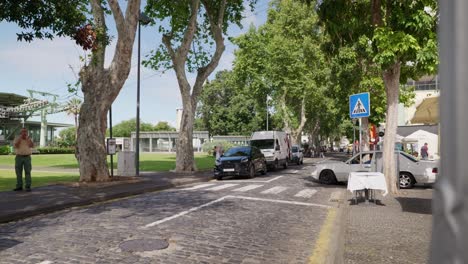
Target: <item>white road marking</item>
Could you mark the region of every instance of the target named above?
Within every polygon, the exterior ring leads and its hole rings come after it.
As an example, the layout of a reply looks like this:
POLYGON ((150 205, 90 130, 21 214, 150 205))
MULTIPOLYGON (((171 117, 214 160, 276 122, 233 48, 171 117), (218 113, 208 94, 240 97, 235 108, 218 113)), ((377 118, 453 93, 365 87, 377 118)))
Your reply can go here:
POLYGON ((54 262, 47 260, 43 261, 38 263, 39 264, 51 264, 54 262))
POLYGON ((211 205, 222 201, 226 199, 238 199, 258 201, 278 203, 285 204, 300 205, 307 206, 311 206, 325 208, 331 208, 331 206, 324 205, 320 204, 309 203, 290 201, 283 200, 267 199, 258 198, 252 197, 238 196, 234 196, 228 195, 202 205, 197 207, 194 207, 188 210, 179 213, 172 216, 168 217, 162 219, 146 225, 142 228, 152 227, 185 215, 211 205))
POLYGON ((239 185, 237 184, 224 184, 222 185, 216 186, 211 188, 205 189, 211 191, 216 191, 225 189, 239 185))
POLYGON ((282 192, 287 189, 288 189, 287 187, 277 186, 272 188, 271 188, 260 193, 265 194, 278 194, 282 192))
POLYGON ((297 170, 295 170, 290 173, 295 174, 296 174, 300 171, 297 170))
POLYGON ((233 182, 248 183, 269 183, 278 179, 284 176, 281 175, 267 181, 250 180, 232 180, 233 182))
POLYGON ((313 196, 316 192, 317 194, 317 190, 313 189, 305 189, 299 192, 295 195, 293 196, 298 197, 309 198, 313 196))
POLYGON ((146 228, 155 226, 171 220, 195 211, 221 201, 227 198, 229 196, 225 196, 223 197, 218 199, 207 203, 197 207, 194 207, 186 211, 184 211, 175 215, 168 217, 165 218, 146 225, 144 227, 146 228))
POLYGON ((210 183, 208 184, 202 184, 187 188, 181 189, 184 190, 194 190, 202 188, 212 186, 216 184, 210 183))
POLYGON ((263 186, 265 185, 258 185, 252 184, 254 185, 248 185, 234 190, 232 191, 241 192, 246 192, 250 190, 252 190, 263 186))
POLYGON ((301 205, 308 206, 312 206, 326 208, 331 208, 331 206, 319 204, 309 203, 300 202, 292 201, 281 200, 271 199, 257 198, 253 197, 235 196, 228 196, 225 198, 235 198, 247 200, 262 201, 266 202, 270 202, 286 204, 301 205))

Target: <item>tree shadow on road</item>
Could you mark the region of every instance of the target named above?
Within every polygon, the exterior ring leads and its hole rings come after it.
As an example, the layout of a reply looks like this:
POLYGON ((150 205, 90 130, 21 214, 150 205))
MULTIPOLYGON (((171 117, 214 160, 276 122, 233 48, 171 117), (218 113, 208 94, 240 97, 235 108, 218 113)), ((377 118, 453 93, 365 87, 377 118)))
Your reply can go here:
POLYGON ((11 239, 1 238, 0 241, 0 251, 1 251, 14 247, 19 244, 23 243, 22 241, 14 240, 16 239, 11 239))
POLYGON ((347 184, 347 182, 339 182, 335 184, 324 184, 315 179, 311 176, 308 176, 300 178, 304 180, 305 180, 304 186, 308 187, 312 187, 331 188, 346 188, 347 184))
POLYGON ((407 197, 397 197, 396 199, 400 204, 403 212, 408 212, 422 214, 432 214, 432 199, 425 198, 407 197))

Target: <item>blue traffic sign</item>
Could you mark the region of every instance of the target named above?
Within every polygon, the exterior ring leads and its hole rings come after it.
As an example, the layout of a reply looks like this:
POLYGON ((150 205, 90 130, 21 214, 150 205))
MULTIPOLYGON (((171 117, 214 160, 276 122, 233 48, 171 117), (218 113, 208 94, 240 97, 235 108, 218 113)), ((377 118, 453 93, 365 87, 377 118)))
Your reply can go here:
POLYGON ((349 105, 350 113, 350 117, 353 118, 369 117, 370 115, 370 98, 369 93, 361 93, 359 94, 355 94, 350 96, 349 105))

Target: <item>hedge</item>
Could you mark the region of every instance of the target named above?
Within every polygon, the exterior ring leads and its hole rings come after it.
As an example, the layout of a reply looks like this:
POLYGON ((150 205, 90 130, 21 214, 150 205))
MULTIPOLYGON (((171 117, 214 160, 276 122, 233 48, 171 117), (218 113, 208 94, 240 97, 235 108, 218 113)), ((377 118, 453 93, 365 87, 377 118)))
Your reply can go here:
POLYGON ((10 146, 6 145, 4 146, 0 146, 0 155, 6 155, 10 154, 10 146))
POLYGON ((235 145, 231 143, 226 141, 214 141, 212 142, 207 142, 203 144, 202 149, 202 150, 210 155, 214 155, 213 151, 215 146, 222 146, 222 147, 224 150, 225 151, 234 146, 235 145))
POLYGON ((73 154, 75 153, 75 149, 74 148, 70 148, 52 147, 40 147, 36 149, 38 150, 39 154, 73 154))

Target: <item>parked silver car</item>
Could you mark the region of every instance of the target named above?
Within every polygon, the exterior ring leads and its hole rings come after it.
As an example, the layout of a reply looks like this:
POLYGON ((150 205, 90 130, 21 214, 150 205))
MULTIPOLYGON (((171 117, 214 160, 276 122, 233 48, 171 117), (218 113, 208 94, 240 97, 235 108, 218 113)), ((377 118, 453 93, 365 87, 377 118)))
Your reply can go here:
POLYGON ((303 151, 300 146, 296 145, 293 145, 292 148, 292 162, 297 164, 298 165, 303 164, 303 157, 304 159, 303 151))
MULTIPOLYGON (((383 166, 382 151, 369 151, 367 152, 358 153, 345 162, 335 161, 325 161, 317 163, 313 168, 311 174, 313 178, 325 184, 333 184, 339 182, 343 182, 348 180, 348 176, 350 172, 369 171, 383 171, 383 166)), ((418 160, 406 153, 398 151, 394 153, 398 156, 397 163, 399 167, 399 182, 400 188, 406 189, 411 188, 417 183, 423 184, 435 182, 438 174, 438 162, 427 160, 418 160)))

